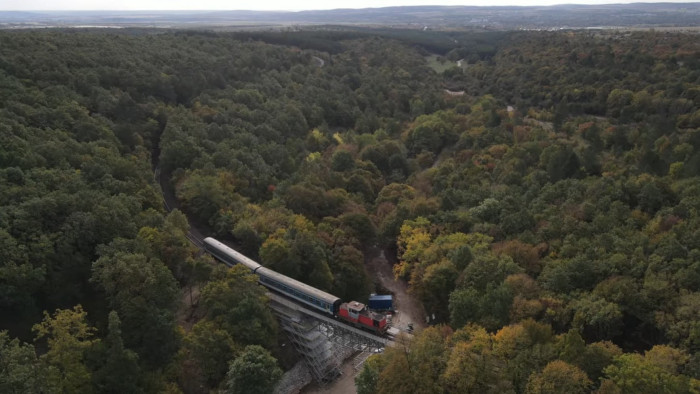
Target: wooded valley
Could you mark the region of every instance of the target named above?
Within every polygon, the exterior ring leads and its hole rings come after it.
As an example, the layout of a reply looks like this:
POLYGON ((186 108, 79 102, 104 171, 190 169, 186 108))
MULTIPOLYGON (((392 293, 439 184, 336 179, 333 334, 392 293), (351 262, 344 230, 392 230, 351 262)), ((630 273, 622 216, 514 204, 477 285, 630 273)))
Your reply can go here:
POLYGON ((279 272, 348 300, 364 301, 378 286, 365 267, 366 257, 380 249, 397 258, 393 270, 435 320, 410 342, 370 358, 356 380, 358 393, 683 393, 700 392, 700 46, 697 34, 656 31, 596 31, 459 33, 458 45, 438 44, 434 32, 343 29, 337 27, 300 32, 228 33, 156 30, 0 30, 0 392, 147 393, 270 392, 289 363, 276 320, 266 305, 265 292, 245 268, 219 266, 186 239, 191 225, 236 245, 240 251, 279 272), (160 181, 176 198, 181 209, 165 210, 160 181), (439 71, 426 59, 437 56, 439 71))

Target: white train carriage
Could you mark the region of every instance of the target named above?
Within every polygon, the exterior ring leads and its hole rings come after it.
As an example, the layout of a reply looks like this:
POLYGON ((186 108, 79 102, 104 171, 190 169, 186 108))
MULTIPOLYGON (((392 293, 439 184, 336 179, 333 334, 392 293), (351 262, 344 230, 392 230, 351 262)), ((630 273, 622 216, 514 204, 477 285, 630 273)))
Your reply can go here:
POLYGON ((263 286, 292 298, 315 309, 331 315, 337 314, 338 309, 342 301, 337 297, 267 268, 213 238, 209 237, 204 239, 204 248, 208 252, 228 266, 232 266, 236 264, 242 264, 248 268, 259 277, 259 281, 263 286))
POLYGON ((247 267, 253 272, 262 265, 238 252, 215 239, 210 237, 204 238, 204 248, 215 257, 227 265, 232 266, 236 264, 241 264, 247 267))
POLYGON ((281 293, 313 308, 324 312, 331 315, 335 315, 342 301, 338 297, 320 290, 277 272, 264 267, 259 267, 255 272, 259 277, 259 282, 266 287, 270 289, 281 293))

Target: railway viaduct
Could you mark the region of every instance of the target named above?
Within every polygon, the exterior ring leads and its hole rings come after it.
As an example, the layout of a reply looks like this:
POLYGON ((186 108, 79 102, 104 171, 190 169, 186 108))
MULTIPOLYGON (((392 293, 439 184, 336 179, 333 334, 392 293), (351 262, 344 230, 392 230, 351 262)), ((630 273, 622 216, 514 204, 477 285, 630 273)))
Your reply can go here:
MULTIPOLYGON (((297 351, 304 359, 315 380, 321 383, 330 382, 340 374, 340 367, 343 361, 341 356, 350 352, 361 352, 358 357, 360 364, 369 355, 382 349, 392 342, 388 339, 353 327, 316 312, 275 293, 268 292, 269 305, 279 320, 280 324, 297 351)), ((177 207, 177 201, 166 185, 161 181, 159 168, 155 167, 154 180, 160 184, 165 208, 168 212, 177 207)), ((201 231, 191 226, 186 236, 192 244, 204 252, 204 236, 201 231)))

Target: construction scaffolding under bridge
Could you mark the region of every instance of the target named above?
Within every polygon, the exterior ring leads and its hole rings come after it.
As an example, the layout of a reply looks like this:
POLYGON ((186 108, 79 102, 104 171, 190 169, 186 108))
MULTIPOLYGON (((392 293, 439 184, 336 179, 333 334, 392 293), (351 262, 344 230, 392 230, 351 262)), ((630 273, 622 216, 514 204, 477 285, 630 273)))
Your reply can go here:
POLYGON ((340 355, 347 354, 347 350, 371 353, 380 351, 391 342, 390 340, 345 324, 332 318, 308 309, 280 295, 269 292, 270 306, 278 317, 282 328, 287 334, 294 347, 304 358, 316 381, 323 383, 333 381, 340 373, 340 367, 343 361, 340 355))
MULTIPOLYGON (((315 380, 321 383, 326 383, 331 381, 339 375, 343 356, 356 352, 361 352, 357 359, 365 360, 368 354, 380 351, 392 341, 335 320, 328 315, 318 313, 277 294, 269 292, 270 305, 295 348, 304 358, 315 380)), ((172 186, 162 180, 160 167, 156 164, 154 170, 154 180, 161 185, 164 207, 169 212, 178 207, 172 186)), ((207 252, 204 234, 194 227, 190 227, 187 237, 195 246, 207 252)), ((229 266, 235 263, 229 262, 224 262, 229 266)))

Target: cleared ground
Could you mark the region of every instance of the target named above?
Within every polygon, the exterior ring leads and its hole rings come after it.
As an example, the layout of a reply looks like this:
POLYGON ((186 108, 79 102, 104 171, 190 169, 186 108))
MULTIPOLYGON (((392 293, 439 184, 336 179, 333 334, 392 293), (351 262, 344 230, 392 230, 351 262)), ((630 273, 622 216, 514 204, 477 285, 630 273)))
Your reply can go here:
MULTIPOLYGON (((367 266, 370 276, 377 279, 380 286, 392 292, 394 296, 394 307, 398 311, 393 317, 392 326, 405 330, 408 324, 412 323, 416 332, 426 327, 425 314, 421 305, 407 293, 407 284, 403 281, 394 279, 391 263, 386 258, 383 251, 378 251, 375 257, 369 259, 367 266)), ((354 357, 351 357, 344 362, 342 369, 343 375, 332 383, 326 386, 321 386, 313 383, 303 389, 300 393, 307 394, 356 394, 354 379, 357 373, 354 369, 354 357)))
POLYGON ((430 67, 438 73, 441 73, 450 68, 457 66, 455 62, 450 61, 443 57, 436 55, 425 56, 426 61, 428 62, 428 66, 430 67))

